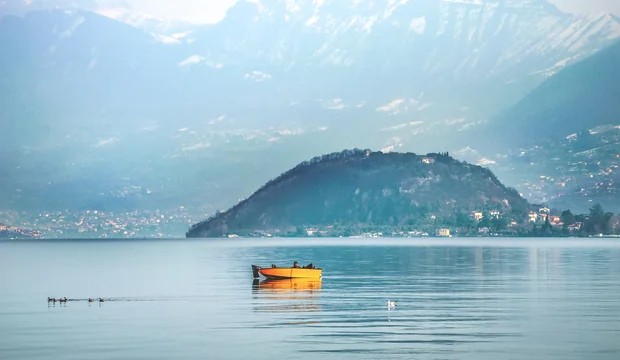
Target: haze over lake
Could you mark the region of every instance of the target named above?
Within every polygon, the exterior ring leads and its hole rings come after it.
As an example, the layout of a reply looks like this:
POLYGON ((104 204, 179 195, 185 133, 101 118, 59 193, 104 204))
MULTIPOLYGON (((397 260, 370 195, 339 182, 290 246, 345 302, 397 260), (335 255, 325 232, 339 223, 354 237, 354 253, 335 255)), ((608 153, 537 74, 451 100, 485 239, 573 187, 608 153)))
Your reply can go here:
POLYGON ((5 241, 0 243, 0 359, 32 359, 330 359, 620 359, 620 241, 603 239, 546 240, 538 239, 326 239, 180 240, 141 240, 5 241), (250 264, 289 266, 295 261, 303 265, 311 262, 324 270, 322 282, 290 280, 277 282, 253 281, 250 264), (47 304, 47 296, 71 299, 65 304, 47 304), (386 299, 398 301, 396 309, 386 307, 386 299), (85 301, 90 297, 107 299, 102 303, 85 301))

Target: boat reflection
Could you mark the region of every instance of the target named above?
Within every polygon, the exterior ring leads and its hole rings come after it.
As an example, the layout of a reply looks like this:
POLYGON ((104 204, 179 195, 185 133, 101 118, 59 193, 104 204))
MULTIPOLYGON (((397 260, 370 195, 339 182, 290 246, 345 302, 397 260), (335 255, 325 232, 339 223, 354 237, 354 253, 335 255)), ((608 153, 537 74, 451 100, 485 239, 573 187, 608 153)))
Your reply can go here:
POLYGON ((314 302, 319 297, 322 286, 322 279, 311 279, 295 278, 293 279, 264 280, 254 279, 252 286, 255 300, 259 300, 253 311, 270 312, 300 312, 321 311, 320 305, 314 302), (276 305, 266 304, 265 301, 279 301, 286 302, 286 304, 276 305))

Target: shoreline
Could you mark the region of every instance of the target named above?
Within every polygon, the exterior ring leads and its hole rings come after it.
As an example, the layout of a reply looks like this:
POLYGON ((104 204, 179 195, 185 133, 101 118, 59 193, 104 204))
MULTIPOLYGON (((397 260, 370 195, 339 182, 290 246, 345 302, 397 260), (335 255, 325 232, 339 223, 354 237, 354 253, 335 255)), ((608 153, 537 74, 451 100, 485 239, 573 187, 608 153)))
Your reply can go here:
POLYGON ((431 236, 427 237, 393 237, 389 236, 377 237, 283 237, 279 236, 263 237, 236 237, 232 238, 224 237, 171 237, 117 238, 17 238, 13 239, 7 238, 0 238, 0 243, 14 242, 19 243, 84 242, 149 242, 196 241, 214 243, 227 243, 232 244, 247 243, 264 244, 268 242, 288 242, 294 244, 304 243, 321 245, 321 243, 334 242, 334 244, 365 243, 380 245, 391 243, 460 244, 473 241, 484 243, 503 244, 510 242, 530 243, 534 241, 542 241, 550 243, 568 243, 591 244, 600 240, 611 243, 616 242, 620 245, 620 235, 606 235, 604 236, 589 236, 585 237, 575 236, 539 237, 527 236, 462 236, 440 237, 431 236))

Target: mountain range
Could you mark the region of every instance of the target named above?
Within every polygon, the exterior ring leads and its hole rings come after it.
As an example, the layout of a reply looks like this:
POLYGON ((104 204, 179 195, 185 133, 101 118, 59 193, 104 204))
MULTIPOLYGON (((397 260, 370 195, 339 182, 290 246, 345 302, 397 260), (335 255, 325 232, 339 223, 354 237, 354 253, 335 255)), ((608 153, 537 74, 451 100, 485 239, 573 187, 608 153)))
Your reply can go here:
POLYGON ((467 141, 476 143, 475 148, 464 152, 474 156, 468 159, 475 162, 483 159, 503 180, 515 185, 520 182, 523 192, 530 192, 528 199, 578 211, 586 212, 593 202, 598 202, 612 211, 620 211, 618 199, 620 174, 620 103, 617 98, 620 93, 620 71, 617 66, 620 61, 620 42, 616 42, 590 57, 568 67, 543 83, 514 105, 506 109, 490 121, 469 132, 467 141))
POLYGON ((513 151, 524 147, 538 145, 546 141, 553 141, 606 125, 619 125, 620 104, 617 100, 620 93, 620 71, 617 65, 620 60, 620 42, 615 42, 594 55, 579 62, 550 78, 525 96, 514 105, 501 112, 493 121, 481 129, 481 134, 492 134, 495 141, 494 147, 513 151), (521 136, 515 137, 515 133, 521 136))
MULTIPOLYGON (((142 22, 127 14, 105 16, 93 12, 64 8, 29 12, 22 16, 5 16, 0 19, 0 46, 3 50, 0 119, 0 154, 4 168, 0 184, 0 205, 15 209, 66 208, 122 208, 189 205, 206 206, 211 211, 230 206, 279 173, 316 154, 354 147, 419 152, 439 146, 452 151, 457 139, 469 138, 471 130, 492 119, 501 134, 505 124, 520 124, 521 115, 494 117, 509 108, 516 115, 541 96, 534 94, 529 104, 526 95, 570 66, 613 44, 620 35, 620 21, 614 15, 575 15, 562 12, 543 0, 451 1, 446 0, 385 2, 343 0, 307 1, 264 0, 259 4, 238 1, 223 20, 213 25, 163 24, 151 19, 142 22)), ((510 131, 516 144, 530 135, 510 131)))

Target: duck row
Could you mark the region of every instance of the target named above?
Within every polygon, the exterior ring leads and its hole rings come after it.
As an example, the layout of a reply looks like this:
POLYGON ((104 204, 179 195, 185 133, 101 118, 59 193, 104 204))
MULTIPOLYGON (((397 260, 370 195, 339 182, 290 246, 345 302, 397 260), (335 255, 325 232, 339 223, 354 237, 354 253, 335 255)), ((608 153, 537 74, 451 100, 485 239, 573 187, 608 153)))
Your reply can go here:
POLYGON ((66 302, 69 300, 66 297, 57 299, 56 298, 52 298, 48 297, 48 303, 51 302, 55 302, 53 303, 58 302, 56 301, 63 303, 61 302, 66 302))
MULTIPOLYGON (((56 302, 61 302, 59 303, 67 302, 68 300, 66 297, 57 299, 55 298, 48 297, 48 303, 51 302, 55 303, 56 302)), ((99 302, 103 302, 106 301, 102 298, 98 298, 97 300, 93 298, 88 298, 88 302, 93 302, 97 301, 99 302)))

